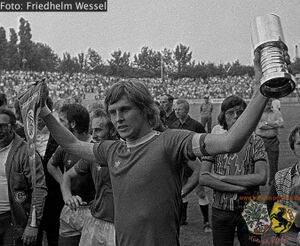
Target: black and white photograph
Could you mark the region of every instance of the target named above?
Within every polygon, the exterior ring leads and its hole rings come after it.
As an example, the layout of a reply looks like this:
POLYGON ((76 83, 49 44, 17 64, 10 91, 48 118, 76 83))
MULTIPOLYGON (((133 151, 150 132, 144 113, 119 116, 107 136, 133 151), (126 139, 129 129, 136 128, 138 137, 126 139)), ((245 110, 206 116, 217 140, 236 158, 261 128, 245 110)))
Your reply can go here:
POLYGON ((300 1, 296 0, 220 0, 161 1, 131 0, 0 0, 0 246, 253 246, 300 246, 300 1))

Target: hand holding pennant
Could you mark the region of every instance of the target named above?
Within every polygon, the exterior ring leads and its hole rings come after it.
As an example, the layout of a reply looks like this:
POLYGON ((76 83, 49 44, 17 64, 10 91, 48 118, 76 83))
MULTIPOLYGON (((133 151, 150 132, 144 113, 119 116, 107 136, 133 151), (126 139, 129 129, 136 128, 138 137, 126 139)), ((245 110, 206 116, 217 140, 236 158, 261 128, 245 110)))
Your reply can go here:
POLYGON ((31 215, 31 222, 30 227, 37 227, 36 218, 36 208, 35 210, 36 201, 35 197, 36 193, 36 166, 35 161, 36 149, 35 144, 36 138, 37 122, 39 113, 42 107, 45 106, 45 102, 48 95, 48 91, 45 79, 41 79, 43 80, 37 82, 31 86, 28 90, 18 97, 19 105, 20 103, 21 113, 24 125, 24 129, 28 145, 29 163, 32 175, 32 184, 33 190, 32 194, 31 215))

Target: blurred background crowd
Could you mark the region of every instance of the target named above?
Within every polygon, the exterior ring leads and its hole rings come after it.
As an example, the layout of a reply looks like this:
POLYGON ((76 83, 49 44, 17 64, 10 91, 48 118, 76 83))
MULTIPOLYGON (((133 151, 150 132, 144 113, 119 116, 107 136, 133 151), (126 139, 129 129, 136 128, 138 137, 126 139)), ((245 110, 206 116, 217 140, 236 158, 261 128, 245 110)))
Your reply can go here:
MULTIPOLYGON (((45 77, 50 90, 50 97, 55 101, 62 99, 73 99, 77 102, 87 98, 87 96, 92 94, 95 100, 103 98, 106 89, 118 80, 124 80, 125 78, 112 77, 95 74, 73 73, 74 74, 55 72, 12 71, 0 71, 0 91, 6 94, 9 101, 9 105, 12 105, 16 97, 27 88, 31 84, 45 77)), ((159 78, 140 78, 147 86, 155 98, 164 93, 172 94, 175 98, 198 99, 203 98, 204 94, 209 94, 211 98, 224 98, 229 95, 234 94, 246 99, 250 98, 252 94, 252 78, 246 74, 241 76, 234 76, 222 77, 216 76, 205 79, 199 78, 195 79, 191 78, 167 79, 163 81, 159 78)))

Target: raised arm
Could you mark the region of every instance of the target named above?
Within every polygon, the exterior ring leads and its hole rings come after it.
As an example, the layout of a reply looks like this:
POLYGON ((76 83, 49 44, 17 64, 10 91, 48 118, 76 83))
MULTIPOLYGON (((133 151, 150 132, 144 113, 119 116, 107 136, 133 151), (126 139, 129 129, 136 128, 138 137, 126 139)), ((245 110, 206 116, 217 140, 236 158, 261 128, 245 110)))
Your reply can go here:
POLYGON ((70 131, 66 128, 54 117, 49 109, 46 106, 42 108, 40 115, 43 119, 47 127, 58 144, 68 152, 72 154, 76 155, 80 157, 83 157, 88 160, 95 161, 96 161, 93 150, 93 146, 94 144, 78 140, 70 131))
POLYGON ((212 155, 227 153, 234 153, 239 152, 247 140, 255 129, 264 109, 268 99, 261 94, 259 90, 259 84, 262 74, 259 62, 260 57, 258 53, 255 54, 254 64, 255 78, 254 78, 256 86, 251 100, 247 107, 243 113, 234 124, 227 133, 221 134, 209 134, 204 138, 197 134, 194 136, 193 143, 193 148, 195 156, 212 155))

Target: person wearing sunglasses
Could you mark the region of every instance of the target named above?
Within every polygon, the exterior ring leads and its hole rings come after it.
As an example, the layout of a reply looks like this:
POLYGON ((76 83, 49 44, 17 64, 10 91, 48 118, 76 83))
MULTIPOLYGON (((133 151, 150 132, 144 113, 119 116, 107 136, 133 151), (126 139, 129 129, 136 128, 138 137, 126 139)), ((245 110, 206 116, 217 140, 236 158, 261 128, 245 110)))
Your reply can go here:
POLYGON ((35 245, 37 239, 38 231, 43 213, 45 199, 47 191, 44 172, 40 156, 36 152, 35 159, 35 163, 36 167, 34 180, 34 174, 31 166, 29 163, 29 157, 27 144, 19 135, 15 133, 16 123, 16 119, 15 115, 11 110, 4 108, 0 108, 0 226, 0 245, 35 245), (34 214, 37 220, 34 223, 34 214))
MULTIPOLYGON (((199 184, 212 188, 214 193, 213 197, 212 212, 212 224, 213 240, 214 246, 232 246, 234 242, 235 232, 237 229, 237 235, 241 245, 260 245, 256 242, 251 242, 249 238, 257 237, 249 231, 246 223, 242 216, 243 209, 246 202, 241 196, 259 196, 259 186, 265 184, 267 180, 267 155, 264 146, 264 142, 260 137, 253 133, 248 139, 240 151, 236 153, 219 154, 215 156, 203 157, 200 172, 199 184)), ((221 111, 218 117, 218 120, 223 129, 229 131, 246 108, 246 102, 238 96, 233 95, 226 98, 221 105, 221 111)))

